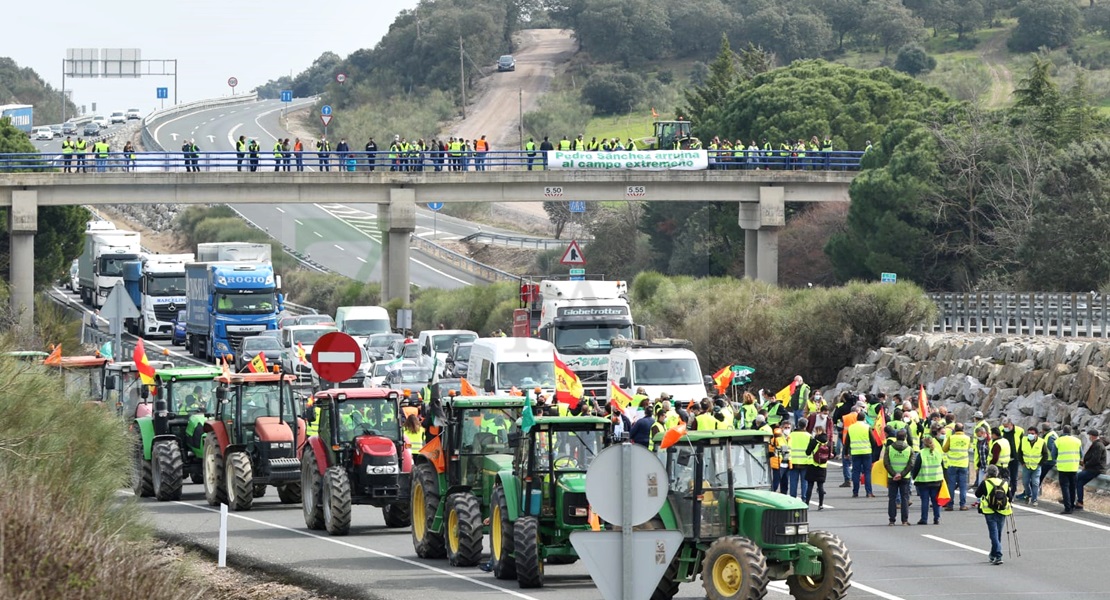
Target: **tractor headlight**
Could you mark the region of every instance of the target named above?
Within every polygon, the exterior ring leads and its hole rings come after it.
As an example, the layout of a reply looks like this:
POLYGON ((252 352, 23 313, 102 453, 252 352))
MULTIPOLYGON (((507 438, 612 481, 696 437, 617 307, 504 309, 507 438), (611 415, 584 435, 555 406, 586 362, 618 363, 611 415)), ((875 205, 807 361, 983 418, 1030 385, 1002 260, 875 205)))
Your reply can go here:
POLYGON ((799 524, 801 525, 797 525, 797 535, 808 535, 808 524, 799 524))
POLYGON ((798 527, 795 525, 785 525, 783 531, 783 535, 788 536, 793 536, 798 535, 798 527))
POLYGON ((395 474, 398 473, 398 469, 397 465, 389 465, 385 466, 367 466, 367 473, 373 475, 395 474))

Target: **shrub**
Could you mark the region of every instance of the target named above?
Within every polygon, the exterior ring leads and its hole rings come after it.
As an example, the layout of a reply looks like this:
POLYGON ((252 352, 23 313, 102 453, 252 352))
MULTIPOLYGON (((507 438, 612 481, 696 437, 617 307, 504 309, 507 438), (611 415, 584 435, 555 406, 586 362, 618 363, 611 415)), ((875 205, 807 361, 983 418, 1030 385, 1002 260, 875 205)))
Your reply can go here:
POLYGON ((379 305, 381 301, 381 289, 378 283, 362 283, 341 275, 304 271, 292 271, 282 278, 283 291, 287 299, 298 304, 313 307, 322 313, 334 316, 339 306, 379 305))
POLYGON ((597 113, 602 115, 625 114, 631 112, 634 107, 639 104, 644 91, 644 87, 641 77, 627 71, 602 71, 591 76, 582 88, 582 100, 595 108, 597 113))
POLYGON ((924 49, 916 44, 912 43, 904 46, 898 52, 894 65, 895 69, 915 77, 920 74, 931 72, 937 65, 936 59, 926 53, 924 49))

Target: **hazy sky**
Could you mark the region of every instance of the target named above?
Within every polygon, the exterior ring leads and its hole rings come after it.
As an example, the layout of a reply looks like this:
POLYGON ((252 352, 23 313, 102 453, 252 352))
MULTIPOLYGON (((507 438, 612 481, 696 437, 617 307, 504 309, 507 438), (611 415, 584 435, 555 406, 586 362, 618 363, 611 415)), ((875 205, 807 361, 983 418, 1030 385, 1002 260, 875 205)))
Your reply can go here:
MULTIPOLYGON (((344 57, 356 49, 375 46, 401 10, 414 8, 418 0, 333 0, 325 3, 302 0, 188 0, 141 2, 137 0, 56 0, 43 5, 29 0, 11 0, 1 11, 8 26, 0 43, 0 56, 10 56, 22 67, 31 67, 57 90, 62 88, 62 64, 67 48, 139 48, 143 59, 178 59, 177 97, 179 102, 229 95, 228 77, 238 78, 237 93, 244 93, 273 78, 301 71, 326 50, 344 57)), ((169 86, 170 105, 174 96, 173 77, 149 76, 136 79, 66 79, 65 86, 78 106, 97 103, 97 113, 108 115, 111 111, 137 107, 145 112, 160 107, 155 88, 169 86)))

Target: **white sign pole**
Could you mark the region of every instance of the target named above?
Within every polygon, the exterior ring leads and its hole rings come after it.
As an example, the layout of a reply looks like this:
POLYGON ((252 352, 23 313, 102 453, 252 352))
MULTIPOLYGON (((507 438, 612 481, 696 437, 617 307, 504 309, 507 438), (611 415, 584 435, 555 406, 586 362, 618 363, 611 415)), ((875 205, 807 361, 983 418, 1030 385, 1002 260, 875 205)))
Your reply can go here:
POLYGON ((219 543, 218 556, 218 568, 226 568, 227 534, 228 508, 227 504, 221 504, 220 511, 219 543))
POLYGON ((622 484, 621 488, 622 514, 621 524, 622 562, 622 600, 634 600, 633 571, 635 566, 633 552, 630 550, 634 547, 633 532, 633 498, 632 479, 633 475, 632 458, 632 445, 629 441, 621 444, 621 476, 622 484))

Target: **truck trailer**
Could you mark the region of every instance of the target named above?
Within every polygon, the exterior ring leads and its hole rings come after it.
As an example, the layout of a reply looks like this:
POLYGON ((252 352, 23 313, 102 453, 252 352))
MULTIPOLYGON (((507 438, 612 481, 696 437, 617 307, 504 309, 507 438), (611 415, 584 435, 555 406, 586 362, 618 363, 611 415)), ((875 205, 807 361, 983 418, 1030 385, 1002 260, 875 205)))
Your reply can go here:
POLYGON ((33 125, 33 105, 8 104, 0 106, 0 118, 6 118, 10 119, 12 125, 18 129, 30 135, 33 125))

